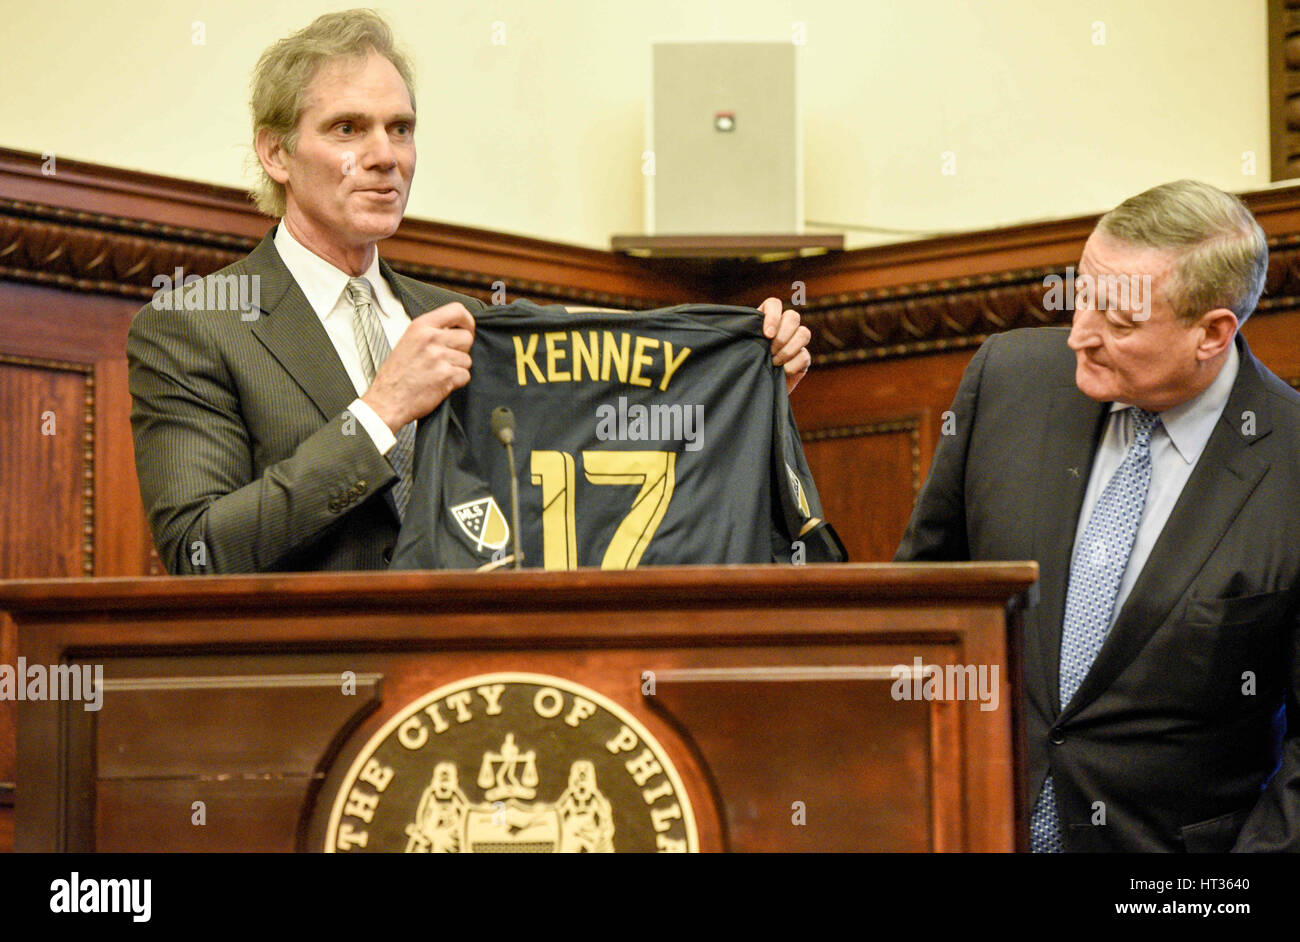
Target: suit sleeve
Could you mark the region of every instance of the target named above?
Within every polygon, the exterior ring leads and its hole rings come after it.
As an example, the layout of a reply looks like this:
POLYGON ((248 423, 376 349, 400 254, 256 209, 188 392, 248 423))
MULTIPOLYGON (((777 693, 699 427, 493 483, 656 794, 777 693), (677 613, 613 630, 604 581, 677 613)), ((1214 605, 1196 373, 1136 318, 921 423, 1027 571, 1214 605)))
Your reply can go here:
POLYGON ((966 369, 951 407, 951 434, 941 434, 926 481, 920 492, 903 538, 894 558, 896 562, 923 561, 964 561, 970 558, 966 523, 965 486, 966 464, 985 367, 992 347, 998 338, 995 334, 984 342, 966 369))
POLYGON ((1287 647, 1289 674, 1285 703, 1285 733, 1282 740, 1279 766, 1265 787, 1238 836, 1233 852, 1300 852, 1300 615, 1291 620, 1287 647))
POLYGON ((293 568, 293 557, 341 520, 346 512, 396 479, 395 472, 354 417, 341 412, 300 443, 293 454, 255 474, 253 446, 240 409, 258 407, 243 402, 204 314, 189 315, 146 307, 134 319, 128 337, 129 384, 133 402, 131 415, 139 484, 158 552, 168 572, 220 574, 293 568))

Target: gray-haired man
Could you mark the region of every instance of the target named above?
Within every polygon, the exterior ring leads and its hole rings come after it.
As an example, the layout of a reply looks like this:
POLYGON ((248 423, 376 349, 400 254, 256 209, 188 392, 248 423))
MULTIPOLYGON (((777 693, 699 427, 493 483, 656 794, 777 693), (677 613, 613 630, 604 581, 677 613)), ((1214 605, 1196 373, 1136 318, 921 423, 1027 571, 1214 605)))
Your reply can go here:
POLYGON ((1102 218, 1083 249, 1073 327, 1014 331, 989 338, 966 371, 955 402, 956 435, 942 439, 896 560, 1037 559, 1041 568, 1041 602, 1026 614, 1024 644, 1031 846, 1032 850, 1201 851, 1300 849, 1300 654, 1296 621, 1300 584, 1300 396, 1256 361, 1237 329, 1257 305, 1268 263, 1264 235, 1241 201, 1204 184, 1181 180, 1135 196, 1102 218), (1285 704, 1289 729, 1277 755, 1280 710, 1285 704))

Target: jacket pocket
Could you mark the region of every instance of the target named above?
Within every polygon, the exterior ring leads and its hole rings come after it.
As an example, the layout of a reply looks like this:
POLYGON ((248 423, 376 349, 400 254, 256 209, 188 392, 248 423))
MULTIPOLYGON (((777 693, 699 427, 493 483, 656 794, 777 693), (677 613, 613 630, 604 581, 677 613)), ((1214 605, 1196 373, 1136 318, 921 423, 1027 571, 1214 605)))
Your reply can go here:
POLYGON ((1186 851, 1190 853, 1227 853, 1232 849, 1237 837, 1249 814, 1249 809, 1244 809, 1183 827, 1180 830, 1186 851))
POLYGON ((1282 618, 1292 603, 1292 593, 1287 590, 1222 599, 1211 599, 1194 598, 1189 601, 1183 620, 1185 624, 1203 627, 1213 627, 1248 624, 1268 625, 1282 618))

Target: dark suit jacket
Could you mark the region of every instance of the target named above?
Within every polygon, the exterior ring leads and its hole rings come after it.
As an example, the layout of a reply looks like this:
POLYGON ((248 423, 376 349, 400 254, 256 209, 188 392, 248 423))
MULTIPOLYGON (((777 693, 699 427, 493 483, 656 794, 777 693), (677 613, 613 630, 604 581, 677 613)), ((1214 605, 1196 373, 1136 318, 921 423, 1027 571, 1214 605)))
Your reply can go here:
MULTIPOLYGON (((359 423, 344 411, 357 394, 324 328, 273 246, 273 228, 250 255, 208 278, 259 277, 260 310, 243 314, 231 303, 228 310, 160 310, 151 302, 134 317, 127 340, 133 428, 139 484, 160 558, 171 573, 378 569, 387 566, 400 524, 388 492, 397 475, 359 423)), ((380 260, 382 274, 412 317, 457 300, 474 312, 484 306, 475 299, 397 275, 380 260)))
POLYGON ((896 560, 1038 560, 1041 602, 1025 614, 1024 641, 1029 798, 1035 799, 1049 770, 1054 779, 1066 850, 1197 851, 1300 849, 1300 650, 1296 639, 1300 586, 1300 396, 1259 364, 1239 336, 1240 369, 1223 414, 1087 677, 1070 703, 1058 703, 1060 642, 1073 539, 1092 464, 1109 407, 1086 398, 1074 383, 1075 359, 1062 328, 1039 328, 994 335, 981 347, 963 377, 954 405, 956 434, 942 438, 896 560), (1276 715, 1285 702, 1289 726, 1278 765, 1276 715))

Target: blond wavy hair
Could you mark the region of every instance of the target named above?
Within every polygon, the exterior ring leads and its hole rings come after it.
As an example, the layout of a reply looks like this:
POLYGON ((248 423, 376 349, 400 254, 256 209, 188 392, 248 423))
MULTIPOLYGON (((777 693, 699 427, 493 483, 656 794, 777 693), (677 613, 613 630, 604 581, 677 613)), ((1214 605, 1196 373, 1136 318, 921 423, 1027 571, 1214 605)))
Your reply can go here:
POLYGON ((252 156, 258 177, 250 193, 258 208, 269 216, 283 217, 286 207, 286 188, 267 174, 256 154, 257 135, 265 129, 280 139, 284 148, 292 154, 296 145, 297 127, 304 107, 307 89, 322 67, 330 62, 341 59, 365 60, 372 52, 389 60, 396 69, 406 86, 414 110, 415 104, 413 70, 409 59, 396 45, 388 23, 373 10, 355 9, 320 16, 305 28, 275 43, 261 55, 252 75, 250 106, 252 114, 254 151, 252 156))

